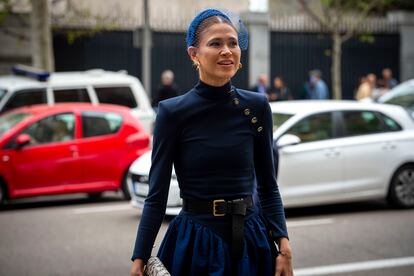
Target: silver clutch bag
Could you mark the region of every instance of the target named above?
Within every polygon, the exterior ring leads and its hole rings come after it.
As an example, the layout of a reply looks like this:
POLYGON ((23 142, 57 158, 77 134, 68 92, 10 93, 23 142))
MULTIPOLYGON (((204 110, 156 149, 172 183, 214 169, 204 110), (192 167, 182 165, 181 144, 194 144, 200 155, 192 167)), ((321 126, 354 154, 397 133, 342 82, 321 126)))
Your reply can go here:
POLYGON ((165 267, 158 257, 153 256, 152 258, 151 256, 146 265, 144 273, 147 276, 171 276, 171 275, 165 267))

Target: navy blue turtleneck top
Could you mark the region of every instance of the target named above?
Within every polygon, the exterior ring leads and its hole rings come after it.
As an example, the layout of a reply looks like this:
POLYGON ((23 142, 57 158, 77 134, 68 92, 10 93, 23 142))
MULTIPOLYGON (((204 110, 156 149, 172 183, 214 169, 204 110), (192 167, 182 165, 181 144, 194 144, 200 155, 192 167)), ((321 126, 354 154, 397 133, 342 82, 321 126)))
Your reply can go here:
POLYGON ((166 100, 160 102, 154 130, 152 158, 152 164, 149 177, 149 193, 145 203, 138 231, 132 259, 141 258, 146 262, 150 256, 155 239, 165 214, 172 168, 174 164, 181 195, 184 198, 205 200, 241 198, 253 194, 255 176, 257 181, 257 190, 263 215, 274 239, 288 236, 282 202, 276 182, 272 149, 273 142, 272 119, 270 107, 265 97, 257 93, 236 89, 229 83, 221 87, 210 86, 200 81, 194 88, 184 95, 166 100))

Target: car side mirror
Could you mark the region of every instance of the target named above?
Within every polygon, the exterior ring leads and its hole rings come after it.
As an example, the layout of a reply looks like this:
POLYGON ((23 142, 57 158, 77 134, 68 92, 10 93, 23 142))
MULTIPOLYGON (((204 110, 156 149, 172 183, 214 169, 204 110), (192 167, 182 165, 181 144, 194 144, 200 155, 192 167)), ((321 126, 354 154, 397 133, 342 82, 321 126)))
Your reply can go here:
POLYGON ((16 147, 19 149, 30 143, 31 139, 31 137, 27 134, 19 134, 21 135, 17 136, 16 141, 16 147))
POLYGON ((281 148, 287 146, 295 145, 300 143, 301 141, 301 140, 298 136, 290 134, 284 134, 284 135, 280 137, 281 138, 277 140, 277 144, 278 148, 281 148))

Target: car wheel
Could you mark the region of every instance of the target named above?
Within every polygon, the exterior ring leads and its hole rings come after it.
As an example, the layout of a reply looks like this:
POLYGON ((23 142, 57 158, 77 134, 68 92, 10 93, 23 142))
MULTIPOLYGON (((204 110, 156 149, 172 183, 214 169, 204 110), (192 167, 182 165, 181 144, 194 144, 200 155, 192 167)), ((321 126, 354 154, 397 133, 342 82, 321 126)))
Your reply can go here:
POLYGON ((389 194, 388 198, 391 204, 392 205, 399 208, 414 208, 414 165, 410 164, 411 165, 405 165, 398 169, 391 180, 389 194))
POLYGON ((128 186, 128 173, 125 173, 124 177, 123 177, 121 185, 121 189, 123 196, 125 200, 131 200, 131 195, 128 186))

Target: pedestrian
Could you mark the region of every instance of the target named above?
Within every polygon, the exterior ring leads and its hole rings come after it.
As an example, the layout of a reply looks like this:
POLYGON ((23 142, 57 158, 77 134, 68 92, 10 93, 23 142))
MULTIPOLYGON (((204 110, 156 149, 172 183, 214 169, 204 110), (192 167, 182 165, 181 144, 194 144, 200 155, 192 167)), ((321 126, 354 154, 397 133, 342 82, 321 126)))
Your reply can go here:
POLYGON ((269 104, 263 95, 235 88, 231 83, 231 79, 242 66, 240 62, 241 50, 247 49, 247 30, 239 19, 232 21, 230 16, 220 10, 208 9, 198 14, 189 25, 186 41, 188 53, 199 75, 199 82, 186 94, 160 102, 154 130, 152 161, 149 179, 149 193, 142 213, 132 258, 131 275, 143 275, 144 266, 149 257, 165 212, 172 167, 174 163, 184 208, 171 222, 158 251, 158 256, 172 275, 292 275, 292 253, 288 238, 284 210, 275 177, 272 142, 272 116, 269 104), (261 208, 260 213, 254 206, 252 198, 255 179, 261 208))
POLYGON ((393 88, 398 85, 398 81, 392 76, 392 70, 389 68, 384 68, 382 71, 382 79, 379 81, 384 84, 383 85, 384 87, 387 91, 393 88))
POLYGON ((378 98, 379 94, 379 91, 377 87, 377 79, 375 74, 371 73, 370 73, 361 79, 361 83, 358 88, 355 97, 356 100, 361 101, 368 101, 368 102, 372 101, 377 98, 378 98))
POLYGON ((268 78, 266 74, 260 74, 257 79, 257 81, 256 85, 250 88, 251 91, 261 93, 259 94, 265 95, 268 99, 269 97, 269 93, 270 91, 268 78))
POLYGON ((309 87, 311 88, 309 91, 310 94, 309 97, 311 99, 321 100, 330 98, 329 97, 329 91, 327 86, 325 82, 323 81, 322 77, 322 73, 319 69, 315 69, 311 71, 310 70, 309 76, 310 74, 310 83, 311 83, 309 87))
POLYGON ((161 77, 161 84, 152 98, 152 106, 153 106, 155 110, 157 110, 159 102, 166 99, 178 96, 179 95, 179 91, 175 83, 174 82, 174 73, 170 70, 166 70, 162 72, 161 77))
POLYGON ((269 96, 269 101, 282 101, 293 100, 293 98, 290 92, 290 90, 286 85, 282 77, 277 75, 274 79, 273 83, 273 87, 270 91, 269 96))

